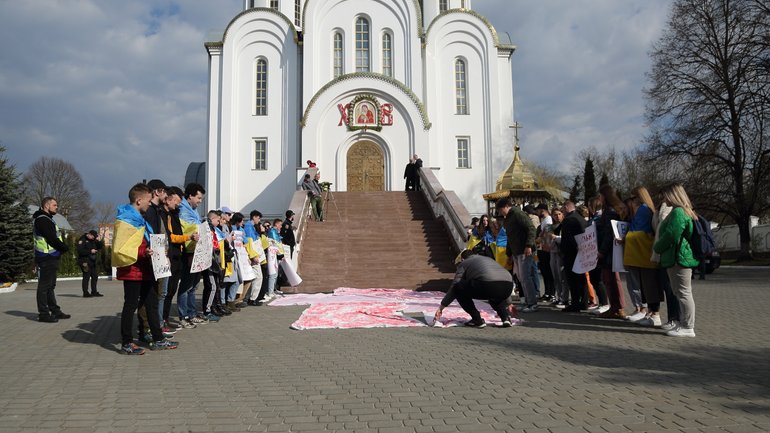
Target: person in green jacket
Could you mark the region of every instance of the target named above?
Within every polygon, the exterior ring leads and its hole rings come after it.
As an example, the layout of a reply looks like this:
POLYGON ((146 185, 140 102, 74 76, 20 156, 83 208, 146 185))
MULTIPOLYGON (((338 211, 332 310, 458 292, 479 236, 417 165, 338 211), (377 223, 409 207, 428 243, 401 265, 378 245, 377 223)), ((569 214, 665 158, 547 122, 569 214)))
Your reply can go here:
POLYGON ((680 337, 695 337, 694 327, 695 309, 691 283, 692 269, 699 265, 699 261, 694 258, 689 241, 694 229, 694 221, 698 220, 685 190, 681 184, 672 184, 661 191, 662 200, 673 209, 661 224, 659 228, 658 239, 653 246, 653 250, 660 255, 660 263, 667 271, 673 291, 680 303, 680 322, 665 334, 669 336, 680 337))

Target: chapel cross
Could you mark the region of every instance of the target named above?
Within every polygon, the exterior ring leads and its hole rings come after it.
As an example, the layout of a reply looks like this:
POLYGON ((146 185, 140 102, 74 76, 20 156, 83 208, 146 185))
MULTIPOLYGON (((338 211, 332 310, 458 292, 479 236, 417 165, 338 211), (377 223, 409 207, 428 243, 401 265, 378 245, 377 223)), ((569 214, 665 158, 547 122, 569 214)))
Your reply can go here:
POLYGON ((514 124, 508 127, 514 129, 514 139, 515 137, 514 144, 514 149, 518 152, 519 148, 518 142, 519 144, 518 131, 519 129, 523 128, 523 126, 517 122, 514 122, 514 124))

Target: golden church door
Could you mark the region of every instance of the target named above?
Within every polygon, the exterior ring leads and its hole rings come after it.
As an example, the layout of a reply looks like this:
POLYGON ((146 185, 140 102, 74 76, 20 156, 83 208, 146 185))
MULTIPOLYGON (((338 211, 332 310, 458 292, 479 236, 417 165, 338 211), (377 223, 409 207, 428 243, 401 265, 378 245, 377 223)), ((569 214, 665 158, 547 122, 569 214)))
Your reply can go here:
POLYGON ((360 192, 377 191, 385 191, 384 166, 384 155, 379 146, 372 142, 368 141, 360 141, 351 146, 347 154, 347 190, 360 192))

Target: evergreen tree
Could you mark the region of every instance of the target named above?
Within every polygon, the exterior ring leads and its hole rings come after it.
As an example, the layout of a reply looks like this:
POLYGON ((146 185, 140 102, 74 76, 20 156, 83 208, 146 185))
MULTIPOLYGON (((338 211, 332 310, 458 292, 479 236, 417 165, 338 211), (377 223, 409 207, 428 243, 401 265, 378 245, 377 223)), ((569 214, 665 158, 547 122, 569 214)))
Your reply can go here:
POLYGON ((590 199, 591 199, 597 195, 597 190, 595 177, 593 160, 588 156, 585 161, 583 184, 583 189, 585 193, 584 198, 585 196, 584 202, 588 203, 590 199))
POLYGON ((32 221, 25 202, 19 175, 5 156, 5 147, 0 146, 0 283, 18 281, 27 271, 31 270, 34 255, 32 221))
POLYGON ((574 203, 578 202, 582 191, 581 182, 581 175, 576 175, 572 186, 569 193, 569 200, 574 203))
POLYGON ((606 173, 604 173, 600 179, 599 185, 600 189, 603 185, 607 185, 610 183, 608 177, 606 173))

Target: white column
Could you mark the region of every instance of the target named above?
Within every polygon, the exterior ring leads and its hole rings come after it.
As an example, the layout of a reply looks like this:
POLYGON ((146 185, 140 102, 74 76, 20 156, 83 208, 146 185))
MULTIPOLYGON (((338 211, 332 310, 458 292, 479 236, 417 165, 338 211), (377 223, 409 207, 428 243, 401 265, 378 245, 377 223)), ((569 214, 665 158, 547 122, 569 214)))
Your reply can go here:
POLYGON ((221 160, 219 156, 221 152, 220 134, 221 88, 222 46, 208 46, 207 48, 209 55, 209 81, 207 139, 206 164, 206 188, 207 192, 206 197, 206 209, 215 209, 219 207, 220 171, 221 160))

